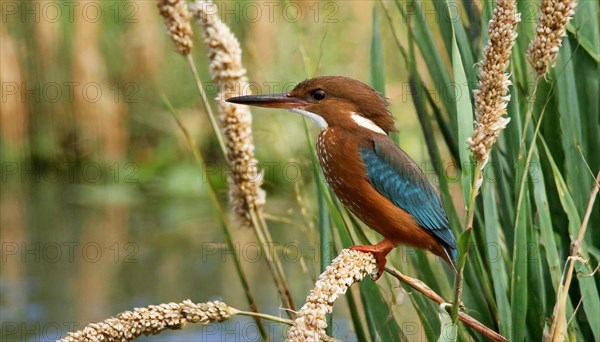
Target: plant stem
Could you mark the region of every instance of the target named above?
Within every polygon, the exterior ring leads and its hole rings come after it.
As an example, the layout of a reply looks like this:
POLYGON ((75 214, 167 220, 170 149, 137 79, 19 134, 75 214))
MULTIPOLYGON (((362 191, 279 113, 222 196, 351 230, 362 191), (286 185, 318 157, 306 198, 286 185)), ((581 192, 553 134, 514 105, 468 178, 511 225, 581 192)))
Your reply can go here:
POLYGON ((533 85, 532 94, 528 101, 529 104, 527 113, 523 128, 523 130, 521 134, 522 139, 521 140, 521 145, 524 145, 527 131, 530 120, 531 121, 533 114, 533 108, 535 103, 538 84, 540 79, 540 76, 538 75, 535 80, 533 85))
MULTIPOLYGON (((467 233, 468 235, 472 231, 475 211, 475 201, 483 181, 482 172, 485 163, 477 162, 471 185, 470 198, 469 197, 466 225, 463 234, 467 233)), ((454 323, 458 319, 459 309, 462 295, 463 277, 464 269, 468 255, 470 243, 470 238, 466 244, 465 250, 463 251, 459 250, 459 255, 457 264, 458 268, 458 272, 455 280, 454 297, 451 315, 454 323)))
MULTIPOLYGON (((260 213, 253 211, 249 213, 252 218, 252 225, 262 250, 267 259, 268 268, 273 276, 275 284, 283 300, 290 309, 294 309, 292 298, 283 271, 280 261, 276 253, 271 253, 271 248, 266 247, 272 245, 270 236, 268 229, 265 225, 260 213)), ((228 153, 216 118, 209 103, 196 67, 190 52, 187 56, 187 60, 190 67, 199 93, 217 139, 223 156, 228 164, 229 162, 228 153)), ((291 319, 291 311, 287 311, 291 319)))
MULTIPOLYGON (((234 261, 235 268, 244 289, 246 298, 250 307, 254 312, 258 313, 256 302, 252 293, 246 276, 241 266, 241 261, 234 245, 231 232, 230 232, 225 213, 219 202, 216 190, 212 182, 209 178, 207 182, 210 194, 219 218, 221 227, 229 250, 233 251, 234 261)), ((169 100, 163 94, 163 99, 168 108, 171 115, 184 135, 189 146, 202 173, 205 165, 204 159, 198 147, 195 143, 189 132, 181 122, 177 116, 169 100)), ((254 317, 258 326, 263 339, 268 339, 268 335, 263 322, 258 317, 254 317)))
MULTIPOLYGON (((517 224, 520 213, 520 208, 523 197, 526 180, 529 172, 530 163, 532 158, 536 140, 540 129, 542 120, 546 111, 546 107, 548 103, 546 103, 542 110, 539 118, 529 147, 527 150, 526 160, 523 169, 522 176, 519 182, 519 191, 517 201, 515 220, 515 227, 517 224)), ((526 118, 525 125, 522 135, 521 145, 524 150, 525 147, 528 123, 532 119, 532 115, 539 77, 537 77, 534 84, 533 93, 530 102, 530 104, 526 118)), ((522 150, 520 150, 518 158, 522 159, 522 150)))
POLYGON ((197 88, 202 100, 203 105, 207 113, 222 153, 226 160, 228 161, 227 157, 228 155, 226 147, 218 124, 215 116, 209 103, 205 92, 198 72, 196 67, 191 52, 186 57, 187 61, 190 66, 197 88))
POLYGON ((564 326, 566 323, 566 305, 569 291, 572 280, 574 267, 581 244, 587 228, 588 223, 596 197, 599 191, 600 176, 600 172, 597 173, 593 190, 592 190, 585 215, 578 233, 577 239, 573 241, 571 254, 568 258, 563 275, 564 283, 560 286, 556 304, 553 311, 553 319, 548 336, 547 341, 561 341, 565 339, 563 334, 564 326))
POLYGON ((292 320, 279 317, 267 314, 260 313, 256 312, 252 312, 244 311, 233 308, 230 307, 230 313, 233 315, 240 315, 249 316, 257 318, 261 318, 281 323, 291 325, 295 324, 292 320))
MULTIPOLYGON (((439 305, 446 302, 441 296, 434 291, 426 284, 420 280, 405 275, 394 268, 386 267, 385 270, 394 277, 421 293, 439 305)), ((509 342, 505 337, 494 331, 464 312, 458 312, 458 318, 464 323, 480 333, 492 341, 503 342, 509 342)))
POLYGON ((252 209, 249 213, 250 215, 252 224, 262 252, 266 256, 267 264, 281 298, 289 310, 286 310, 288 317, 293 318, 293 314, 291 310, 295 309, 294 303, 287 282, 278 254, 273 252, 273 248, 266 248, 273 245, 271 236, 265 221, 260 212, 252 209))

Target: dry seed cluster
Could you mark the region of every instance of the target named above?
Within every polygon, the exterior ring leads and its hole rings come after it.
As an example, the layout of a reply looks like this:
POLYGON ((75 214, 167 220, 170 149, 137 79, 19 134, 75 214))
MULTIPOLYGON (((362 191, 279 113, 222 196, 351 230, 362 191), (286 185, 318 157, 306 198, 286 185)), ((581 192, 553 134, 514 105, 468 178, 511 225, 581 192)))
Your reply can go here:
POLYGON ((536 71, 539 76, 546 74, 549 66, 554 66, 557 56, 559 50, 562 45, 562 39, 566 34, 566 26, 572 19, 574 15, 574 10, 577 5, 577 0, 564 0, 560 1, 554 0, 542 0, 540 6, 540 13, 534 39, 530 42, 527 53, 527 58, 536 71))
POLYGON ((509 118, 504 117, 510 97, 508 93, 508 88, 511 84, 510 75, 505 72, 509 63, 512 48, 517 36, 516 27, 520 20, 520 15, 517 11, 515 0, 499 0, 488 25, 488 42, 484 52, 484 58, 480 63, 478 88, 473 91, 475 102, 476 121, 473 135, 466 140, 478 163, 486 164, 490 150, 499 135, 509 122, 509 118))
POLYGON ((204 42, 207 48, 209 61, 209 69, 212 80, 219 85, 219 94, 217 98, 219 105, 219 117, 228 154, 228 160, 231 172, 228 178, 229 182, 229 198, 236 220, 243 225, 248 226, 252 224, 248 215, 249 211, 262 208, 265 200, 265 192, 261 189, 262 181, 262 176, 259 172, 254 154, 254 146, 251 127, 252 123, 252 117, 248 107, 236 105, 223 101, 229 97, 241 95, 240 90, 247 88, 246 70, 242 67, 241 56, 242 51, 238 41, 227 25, 222 22, 217 15, 216 6, 212 1, 196 1, 191 4, 191 11, 198 21, 203 31, 204 42))
POLYGON ((109 318, 102 322, 89 324, 81 330, 69 333, 59 342, 92 341, 131 341, 142 335, 157 334, 165 330, 181 329, 187 323, 198 323, 205 324, 224 321, 230 317, 229 306, 219 301, 196 304, 189 300, 185 300, 181 303, 173 303, 154 305, 143 308, 136 308, 132 311, 124 311, 116 317, 109 318))
POLYGON ((348 249, 344 249, 332 262, 320 276, 313 289, 308 296, 305 305, 298 311, 294 326, 288 331, 288 341, 316 341, 323 338, 325 328, 327 327, 326 314, 331 313, 335 302, 339 296, 345 294, 352 284, 361 280, 367 275, 371 274, 377 270, 376 262, 372 254, 348 249))
POLYGON ((158 8, 160 13, 165 19, 165 25, 169 35, 173 41, 179 53, 183 55, 189 54, 193 45, 192 38, 192 31, 190 21, 191 17, 186 2, 182 0, 158 0, 158 8))

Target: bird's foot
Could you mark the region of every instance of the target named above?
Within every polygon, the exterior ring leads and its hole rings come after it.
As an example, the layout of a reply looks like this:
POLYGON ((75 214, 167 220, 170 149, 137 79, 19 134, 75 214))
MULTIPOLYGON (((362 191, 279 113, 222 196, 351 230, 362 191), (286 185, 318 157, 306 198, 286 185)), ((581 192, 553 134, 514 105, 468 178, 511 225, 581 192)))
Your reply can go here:
POLYGON ((387 261, 386 257, 392 249, 396 247, 397 244, 389 240, 385 239, 375 245, 361 245, 351 246, 350 249, 373 254, 374 258, 375 257, 378 268, 378 272, 375 276, 371 276, 372 280, 375 281, 380 278, 384 270, 385 265, 387 261))

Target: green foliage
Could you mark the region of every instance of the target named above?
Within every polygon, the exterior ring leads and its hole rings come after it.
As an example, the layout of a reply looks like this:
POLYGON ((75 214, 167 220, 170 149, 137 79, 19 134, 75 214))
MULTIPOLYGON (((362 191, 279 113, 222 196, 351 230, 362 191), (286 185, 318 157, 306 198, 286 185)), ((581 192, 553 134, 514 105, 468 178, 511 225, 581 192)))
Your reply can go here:
POLYGON ((373 8, 373 29, 370 53, 370 85, 381 94, 385 97, 385 82, 384 57, 381 33, 379 28, 378 11, 376 4, 373 8))
POLYGON ((442 329, 439 337, 437 342, 453 342, 457 340, 457 326, 452 320, 450 314, 446 310, 446 306, 449 304, 441 304, 438 309, 439 313, 439 317, 441 324, 442 329))
MULTIPOLYGON (((540 78, 533 102, 535 74, 524 57, 525 48, 517 45, 513 53, 511 101, 508 108, 509 126, 494 148, 491 161, 484 171, 484 183, 476 203, 465 203, 465 208, 475 205, 475 220, 469 255, 466 260, 464 296, 465 310, 511 340, 541 339, 551 323, 565 263, 571 251, 571 242, 577 238, 593 187, 595 174, 600 168, 597 154, 600 147, 598 142, 599 122, 598 102, 590 94, 598 94, 598 22, 591 19, 592 14, 597 19, 597 5, 586 1, 578 12, 560 51, 556 67, 544 78, 540 78), (539 153, 544 136, 552 139, 539 153), (593 89, 581 86, 582 82, 593 89)), ((405 22, 409 38, 408 51, 414 43, 421 55, 414 53, 405 54, 402 42, 397 42, 399 56, 406 56, 415 90, 423 84, 426 92, 437 91, 451 83, 458 87, 463 96, 455 99, 445 96, 435 103, 413 94, 412 98, 423 130, 432 164, 442 165, 450 159, 462 166, 461 189, 466 202, 471 189, 469 177, 471 169, 465 141, 472 131, 473 116, 471 95, 476 81, 473 65, 473 47, 480 49, 485 42, 487 25, 476 26, 465 17, 452 14, 460 5, 448 0, 446 8, 435 7, 438 14, 444 10, 451 11, 449 16, 439 15, 437 23, 427 21, 419 5, 397 1, 395 11, 383 6, 392 29, 398 29, 405 22), (439 150, 453 151, 457 147, 458 155, 443 156, 439 150), (421 67, 420 58, 426 61, 421 67)), ((598 340, 598 325, 592 323, 600 314, 598 290, 600 279, 595 273, 600 245, 597 232, 590 228, 582 240, 580 257, 576 263, 579 276, 575 277, 568 296, 567 315, 569 340, 598 340), (573 310, 581 302, 583 310, 573 310)), ((443 324, 446 317, 426 308, 429 302, 411 299, 424 328, 441 319, 443 324)), ((451 201, 453 187, 448 185, 443 168, 436 168, 442 199, 451 220, 455 210, 451 201)), ((415 265, 416 276, 431 286, 439 282, 423 265, 415 265)), ((532 38, 531 24, 519 26, 520 39, 526 43, 532 38)), ((597 205, 590 215, 588 227, 598 227, 600 215, 597 205)), ((476 341, 486 339, 468 328, 468 332, 476 341)), ((449 293, 442 293, 443 298, 450 298, 449 293)), ((421 298, 417 292, 410 296, 421 298)))
MULTIPOLYGON (((597 56, 593 54, 592 42, 599 39, 595 25, 588 25, 580 41, 573 34, 566 38, 556 68, 547 78, 539 80, 535 103, 531 102, 535 74, 522 56, 513 56, 513 81, 517 86, 511 89, 511 102, 508 108, 511 124, 494 148, 491 162, 484 171, 484 181, 478 201, 465 204, 465 208, 475 205, 474 237, 461 236, 461 252, 470 247, 465 269, 464 299, 467 312, 511 340, 540 339, 552 320, 553 308, 557 300, 563 265, 570 252, 570 237, 575 238, 581 226, 581 219, 592 190, 594 174, 599 168, 596 153, 600 147, 591 132, 598 132, 598 107, 587 91, 578 92, 577 81, 579 70, 598 70, 597 56), (537 148, 545 135, 558 139, 541 156, 537 148), (559 125, 543 125, 544 118, 557 121, 559 125), (562 203, 562 210, 552 210, 552 203, 562 203), (555 164, 553 155, 561 156, 561 164, 555 164), (526 122, 529 110, 533 119, 526 122)), ((485 31, 466 34, 473 29, 465 19, 451 21, 447 18, 456 18, 456 3, 449 1, 446 9, 451 15, 439 17, 439 33, 444 43, 441 47, 431 23, 427 22, 417 4, 409 14, 404 3, 396 2, 398 14, 383 6, 392 30, 397 28, 394 17, 398 15, 406 22, 409 38, 408 55, 400 42, 396 42, 411 74, 411 90, 441 91, 445 85, 454 84, 460 97, 442 96, 439 102, 429 101, 427 96, 411 94, 433 165, 443 165, 448 160, 440 154, 439 150, 458 151, 450 156, 462 171, 461 188, 465 201, 469 198, 471 166, 465 141, 472 131, 473 110, 470 95, 475 84, 472 46, 481 46, 480 37, 486 37, 486 24, 476 28, 485 31), (419 68, 418 58, 425 59, 425 67, 419 68), (442 140, 438 136, 435 126, 441 128, 442 140), (413 44, 421 54, 417 58, 413 44), (427 84, 423 79, 431 79, 433 84, 427 84)), ((572 287, 569 294, 567 316, 570 323, 568 331, 572 339, 597 339, 597 327, 590 323, 600 312, 598 305, 598 276, 591 276, 599 257, 588 251, 600 248, 598 241, 591 238, 598 232, 588 232, 584 237, 581 253, 586 263, 580 260, 577 267, 585 276, 577 277, 578 286, 572 287), (573 304, 581 301, 584 307, 573 316, 573 304)), ((399 336, 398 324, 390 325, 390 320, 404 321, 399 315, 383 314, 379 290, 368 296, 374 289, 367 280, 360 285, 367 327, 372 339, 399 336)), ((428 339, 453 340, 457 337, 443 333, 449 317, 445 310, 437 312, 428 300, 417 293, 411 293, 411 301, 428 339)), ((377 12, 373 9, 373 36, 371 48, 371 83, 381 90, 383 78, 381 43, 377 12)), ((438 167, 436 171, 440 181, 440 194, 454 228, 459 221, 452 200, 452 188, 443 169, 438 167)), ((428 258, 418 257, 412 259, 417 277, 434 288, 439 288, 439 272, 431 272, 428 258)), ((360 227, 334 219, 338 230, 348 237, 360 227)), ((478 341, 486 338, 468 328, 457 331, 465 339, 465 331, 478 341)), ((600 223, 597 209, 590 217, 589 226, 600 223)), ((592 77, 591 86, 598 90, 598 79, 592 77)), ((517 47, 514 53, 522 55, 526 49, 517 47)), ((381 288, 393 291, 381 280, 381 288)), ((359 308, 350 306, 354 316, 359 308)), ((393 266, 402 267, 390 258, 393 266)), ((448 300, 450 293, 441 294, 448 300)), ((338 205, 329 210, 340 210, 338 205)))

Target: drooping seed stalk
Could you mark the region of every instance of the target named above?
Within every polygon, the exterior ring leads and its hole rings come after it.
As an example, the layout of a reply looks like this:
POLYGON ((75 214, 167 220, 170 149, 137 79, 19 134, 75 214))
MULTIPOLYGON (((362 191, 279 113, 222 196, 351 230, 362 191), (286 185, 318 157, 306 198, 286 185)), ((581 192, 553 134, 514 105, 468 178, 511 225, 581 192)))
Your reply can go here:
POLYGON ((232 314, 231 310, 225 303, 217 301, 198 304, 186 299, 181 303, 172 303, 147 306, 149 307, 136 308, 132 311, 127 311, 98 323, 90 323, 81 330, 67 333, 69 334, 58 342, 99 341, 131 341, 143 335, 157 334, 163 331, 181 329, 186 323, 199 323, 204 325, 214 322, 219 322, 229 319, 232 314))
POLYGON ((143 335, 155 335, 168 330, 177 330, 182 328, 187 324, 197 323, 205 325, 215 322, 222 322, 236 315, 247 316, 264 319, 289 325, 294 323, 290 320, 266 314, 244 311, 233 308, 222 302, 218 301, 202 303, 195 303, 190 300, 185 300, 180 303, 169 303, 145 307, 135 308, 131 311, 126 311, 98 323, 90 323, 81 330, 68 333, 60 342, 97 341, 132 341, 143 335))

